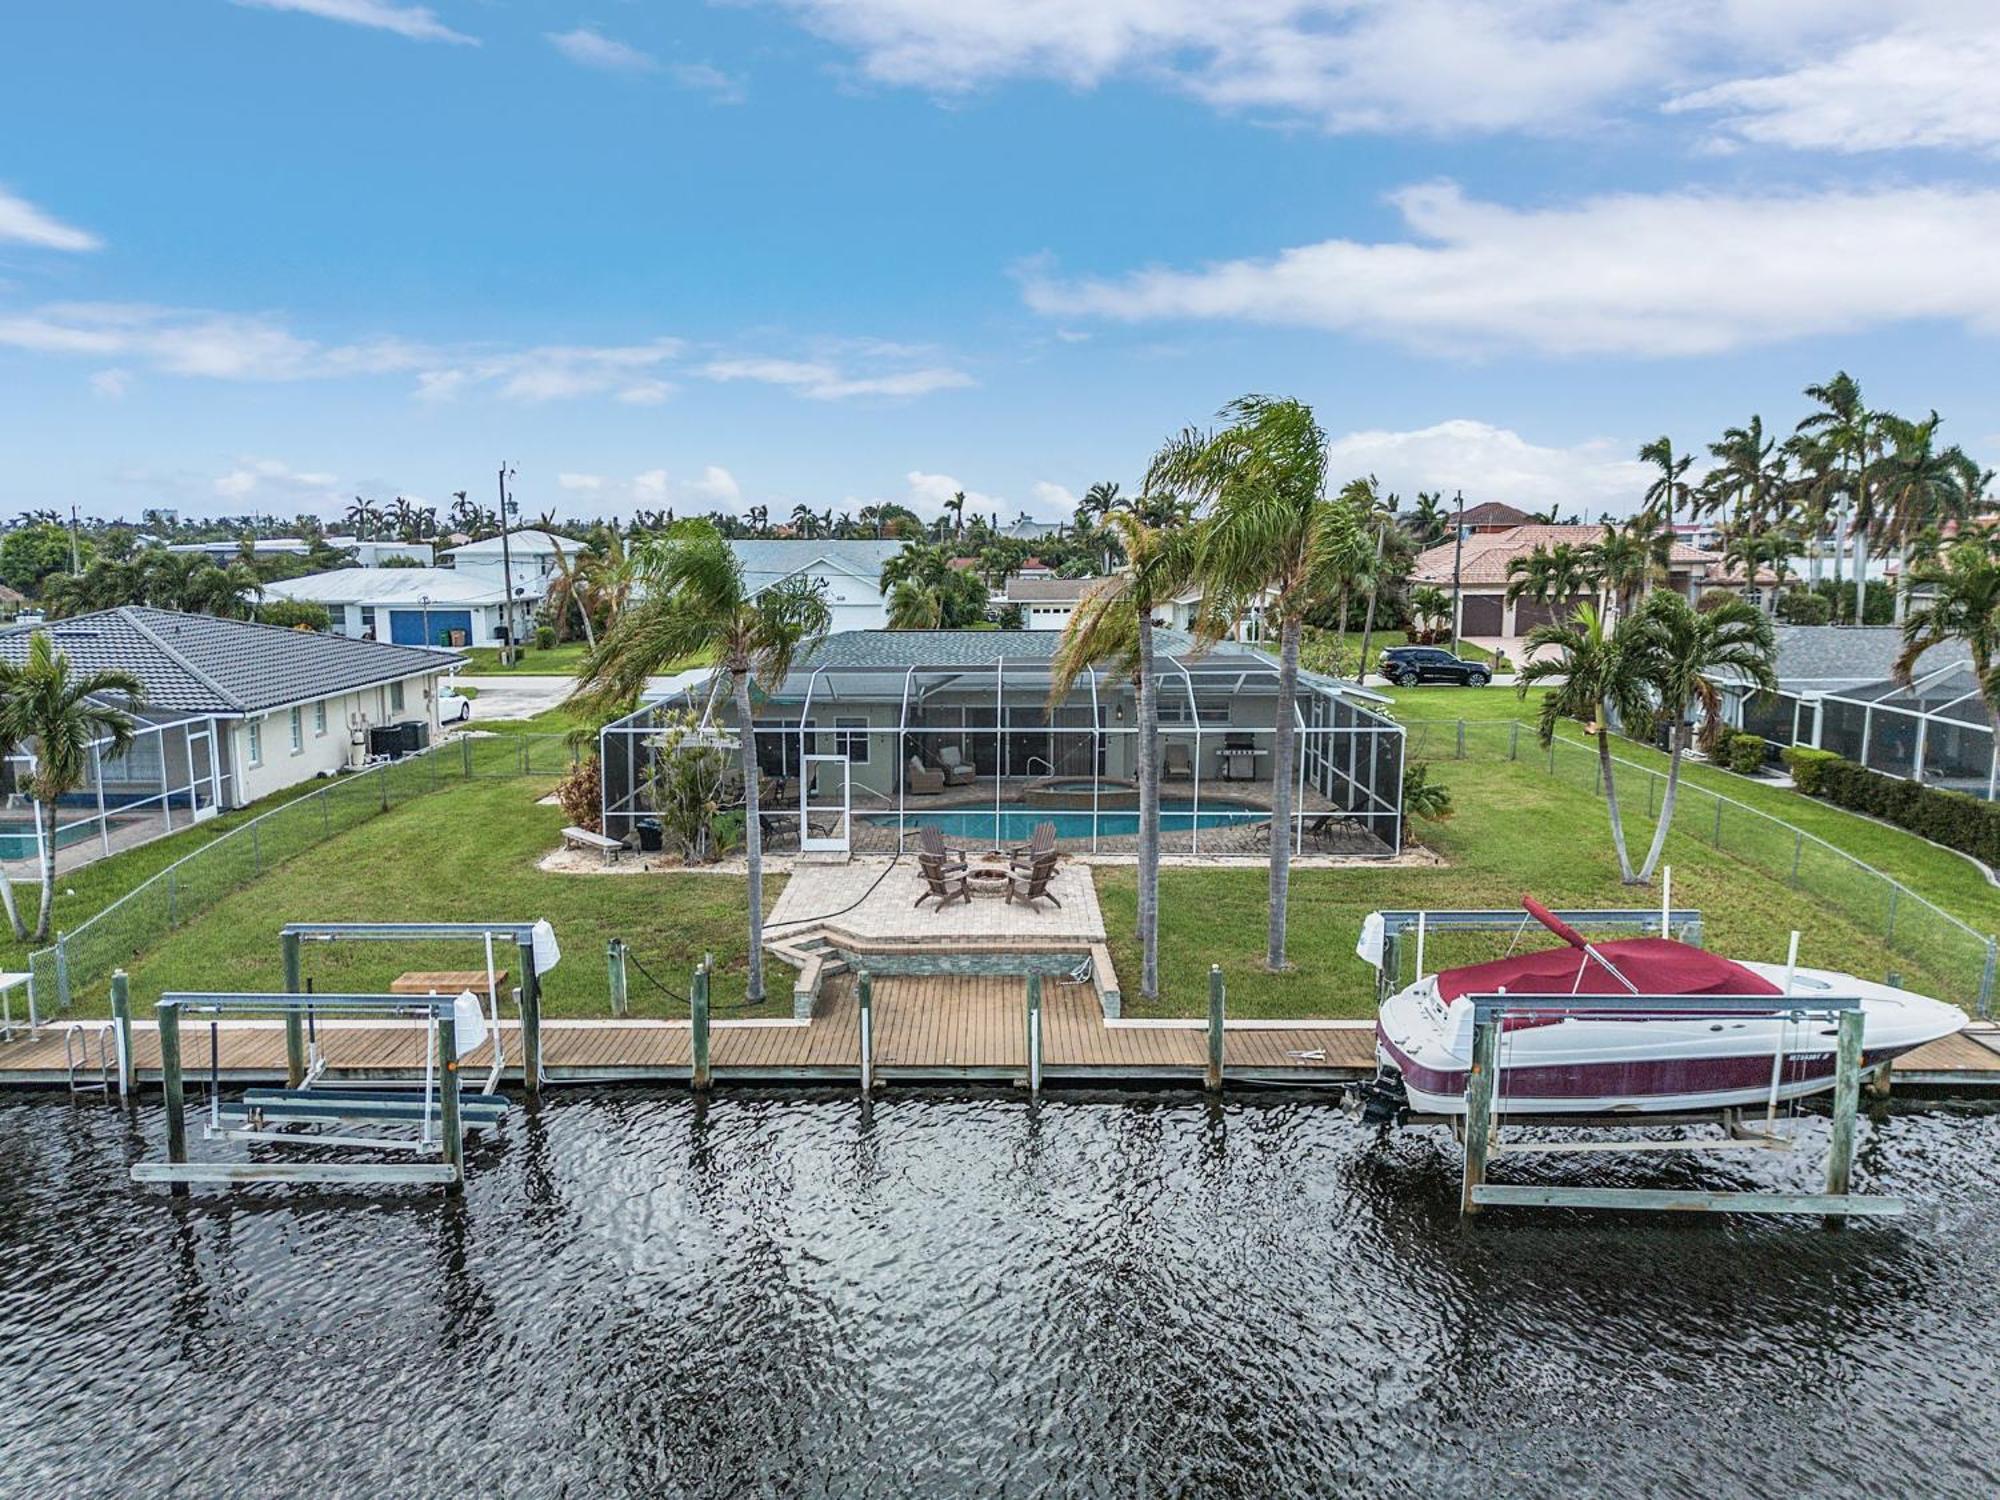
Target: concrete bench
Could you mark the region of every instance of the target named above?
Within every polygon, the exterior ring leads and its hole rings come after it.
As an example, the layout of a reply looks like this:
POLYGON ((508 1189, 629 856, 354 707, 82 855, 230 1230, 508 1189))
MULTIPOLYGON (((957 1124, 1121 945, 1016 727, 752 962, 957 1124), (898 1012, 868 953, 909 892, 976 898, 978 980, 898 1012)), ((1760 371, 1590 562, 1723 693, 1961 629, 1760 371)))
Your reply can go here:
POLYGON ((592 850, 604 854, 606 864, 614 863, 625 846, 621 841, 580 827, 570 826, 562 830, 565 847, 592 850))

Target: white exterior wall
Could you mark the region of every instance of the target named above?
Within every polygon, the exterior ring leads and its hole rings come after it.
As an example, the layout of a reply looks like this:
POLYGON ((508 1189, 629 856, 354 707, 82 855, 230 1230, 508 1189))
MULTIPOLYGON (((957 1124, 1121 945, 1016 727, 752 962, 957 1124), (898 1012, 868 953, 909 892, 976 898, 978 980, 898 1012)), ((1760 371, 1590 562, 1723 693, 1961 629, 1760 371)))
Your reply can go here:
POLYGON ((822 566, 816 566, 805 571, 801 576, 824 585, 824 596, 832 618, 831 631, 886 629, 888 624, 886 601, 876 581, 863 579, 849 572, 822 566))
POLYGON ((1060 630, 1066 627, 1075 612, 1076 604, 1066 602, 1060 603, 1041 602, 1020 604, 1023 620, 1023 628, 1031 630, 1060 630))
MULTIPOLYGON (((469 644, 475 646, 492 646, 500 644, 501 607, 497 604, 471 605, 442 601, 433 603, 432 610, 439 613, 470 610, 472 625, 472 639, 469 644)), ((348 603, 328 605, 333 633, 354 639, 366 639, 362 604, 348 603)), ((376 640, 384 642, 390 641, 388 616, 391 610, 422 610, 420 605, 396 605, 377 604, 367 607, 375 610, 376 640)), ((520 613, 524 629, 533 611, 525 600, 520 613)))
POLYGON ((370 726, 427 718, 434 743, 440 731, 436 713, 436 675, 403 681, 403 709, 391 709, 391 688, 382 686, 325 698, 325 732, 318 731, 314 702, 300 704, 301 747, 294 753, 290 736, 290 710, 281 708, 255 718, 261 729, 261 764, 252 764, 250 720, 223 721, 228 749, 236 771, 237 806, 344 768, 350 763, 352 725, 357 716, 365 715, 370 726))

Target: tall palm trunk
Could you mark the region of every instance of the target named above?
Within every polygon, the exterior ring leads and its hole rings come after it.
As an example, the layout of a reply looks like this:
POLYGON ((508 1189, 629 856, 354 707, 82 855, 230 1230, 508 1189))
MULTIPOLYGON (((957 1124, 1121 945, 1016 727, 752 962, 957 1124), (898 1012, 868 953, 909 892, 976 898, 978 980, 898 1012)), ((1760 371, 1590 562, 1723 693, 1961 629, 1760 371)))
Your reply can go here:
POLYGON ((1913 545, 1907 538, 1899 547, 1897 583, 1892 595, 1892 621, 1897 625, 1902 625, 1907 615, 1909 599, 1908 585, 1913 545))
POLYGON ((1371 573, 1364 622, 1363 637, 1356 677, 1357 684, 1365 684, 1366 675, 1379 590, 1381 565, 1387 528, 1378 526, 1374 569, 1371 573))
POLYGON ((1601 778, 1607 803, 1614 845, 1619 863, 1622 883, 1638 884, 1629 856, 1615 784, 1614 765, 1611 751, 1609 722, 1604 703, 1600 702, 1597 707, 1597 745, 1601 778))
POLYGON ((1865 610, 1868 552, 1868 537, 1866 529, 1856 525, 1854 539, 1854 625, 1865 625, 1865 610))
POLYGON ((1272 760, 1273 784, 1271 802, 1269 898, 1266 967, 1274 971, 1288 967, 1286 933, 1293 818, 1293 769, 1296 751, 1294 718, 1302 624, 1295 615, 1287 615, 1280 629, 1280 663, 1272 760))
MULTIPOLYGON (((1648 852, 1638 876, 1639 883, 1649 883, 1662 856, 1665 842, 1672 825, 1677 798, 1681 767, 1686 744, 1685 724, 1675 723, 1669 730, 1669 771, 1658 820, 1648 852)), ((1622 852, 1622 831, 1620 840, 1622 852)))
POLYGON ((749 946, 746 1003, 755 1005, 764 998, 764 966, 762 948, 763 912, 763 878, 759 797, 759 776, 750 691, 750 678, 747 669, 732 668, 732 690, 741 739, 741 758, 744 783, 745 843, 748 883, 749 946))
POLYGON ((1140 987, 1143 999, 1158 997, 1158 890, 1161 828, 1159 723, 1157 686, 1154 675, 1154 642, 1151 610, 1141 601, 1136 611, 1139 671, 1138 694, 1139 761, 1139 825, 1137 922, 1142 955, 1140 987))
MULTIPOLYGON (((51 798, 42 802, 43 829, 40 841, 40 898, 38 919, 30 941, 40 944, 48 940, 51 924, 53 896, 56 870, 56 828, 57 802, 51 798)), ((11 892, 8 899, 11 906, 11 892)))

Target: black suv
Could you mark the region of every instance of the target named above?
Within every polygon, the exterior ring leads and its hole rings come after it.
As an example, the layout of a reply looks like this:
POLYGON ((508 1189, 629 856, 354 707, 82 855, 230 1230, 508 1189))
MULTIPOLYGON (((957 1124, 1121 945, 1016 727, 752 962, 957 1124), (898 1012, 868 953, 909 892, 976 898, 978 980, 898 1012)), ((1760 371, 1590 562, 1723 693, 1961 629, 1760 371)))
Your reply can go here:
POLYGON ((1491 668, 1488 663, 1461 659, 1440 648, 1423 646, 1401 646, 1383 649, 1379 659, 1379 671, 1392 682, 1406 686, 1422 683, 1453 683, 1475 687, 1486 686, 1491 680, 1491 668))

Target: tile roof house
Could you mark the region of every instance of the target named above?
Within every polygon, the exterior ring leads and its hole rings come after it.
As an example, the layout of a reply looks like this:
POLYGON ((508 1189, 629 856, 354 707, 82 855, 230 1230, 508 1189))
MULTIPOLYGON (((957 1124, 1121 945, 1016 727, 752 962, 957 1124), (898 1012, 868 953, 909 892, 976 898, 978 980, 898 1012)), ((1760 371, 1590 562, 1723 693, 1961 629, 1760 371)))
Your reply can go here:
MULTIPOLYGON (((1509 603, 1505 598, 1511 562, 1536 550, 1565 543, 1579 549, 1595 543, 1603 534, 1601 525, 1550 525, 1537 523, 1469 533, 1462 541, 1446 540, 1422 552, 1416 560, 1411 573, 1412 586, 1433 586, 1451 593, 1455 576, 1462 596, 1460 633, 1466 637, 1496 639, 1523 636, 1559 611, 1526 598, 1509 603)), ((1668 586, 1693 598, 1704 586, 1741 586, 1742 580, 1724 577, 1719 554, 1675 542, 1670 557, 1668 586)))
MULTIPOLYGON (((484 568, 351 567, 266 584, 266 597, 320 604, 328 609, 334 633, 357 640, 446 647, 497 646, 506 638, 508 597, 500 572, 484 568)), ((547 591, 546 580, 524 567, 516 571, 512 614, 516 629, 524 631, 547 591)))
POLYGON ((1023 627, 1030 630, 1059 630, 1065 627, 1086 595, 1105 581, 1101 578, 1068 579, 1051 576, 1014 576, 1007 579, 1003 588, 993 594, 995 608, 1014 606, 1020 608, 1023 627))
POLYGON ((887 625, 887 603, 879 582, 883 566, 906 547, 903 541, 762 539, 737 539, 728 543, 742 567, 746 584, 758 592, 788 578, 804 577, 823 584, 834 631, 880 629, 887 625))
POLYGON ((164 732, 151 738, 150 768, 106 766, 105 781, 166 785, 196 817, 219 807, 237 806, 352 764, 355 729, 410 720, 423 721, 435 736, 437 680, 463 659, 448 653, 135 605, 0 631, 0 659, 23 661, 36 632, 45 633, 80 671, 114 668, 134 674, 144 686, 136 717, 164 732))

